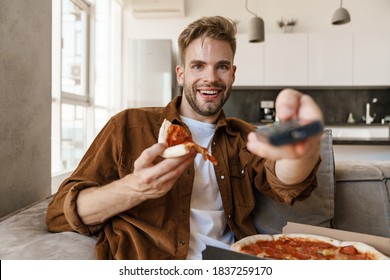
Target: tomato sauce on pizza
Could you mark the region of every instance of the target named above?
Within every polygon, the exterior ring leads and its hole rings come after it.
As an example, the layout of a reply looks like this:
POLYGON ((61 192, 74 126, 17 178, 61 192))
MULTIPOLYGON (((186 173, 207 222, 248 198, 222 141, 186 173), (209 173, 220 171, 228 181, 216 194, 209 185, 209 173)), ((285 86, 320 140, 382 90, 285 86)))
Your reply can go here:
POLYGON ((161 156, 168 158, 171 157, 175 157, 182 156, 189 153, 191 149, 194 149, 197 153, 201 154, 204 160, 209 160, 213 165, 217 165, 217 160, 210 154, 208 152, 207 148, 202 147, 194 142, 190 134, 182 127, 178 125, 174 124, 165 119, 159 131, 158 142, 165 143, 169 146, 168 147, 161 156))
POLYGON ((246 237, 238 241, 231 246, 232 250, 242 253, 254 255, 263 258, 289 260, 367 260, 390 259, 373 247, 361 242, 341 241, 331 238, 318 235, 304 234, 277 234, 273 235, 261 234, 246 237))
POLYGON ((337 247, 328 243, 319 241, 308 241, 300 239, 282 238, 275 241, 258 241, 251 245, 242 246, 242 252, 254 255, 260 255, 264 257, 275 259, 284 259, 307 260, 311 259, 324 260, 340 259, 347 260, 367 260, 372 259, 369 254, 358 252, 355 247, 351 245, 342 247, 337 247))

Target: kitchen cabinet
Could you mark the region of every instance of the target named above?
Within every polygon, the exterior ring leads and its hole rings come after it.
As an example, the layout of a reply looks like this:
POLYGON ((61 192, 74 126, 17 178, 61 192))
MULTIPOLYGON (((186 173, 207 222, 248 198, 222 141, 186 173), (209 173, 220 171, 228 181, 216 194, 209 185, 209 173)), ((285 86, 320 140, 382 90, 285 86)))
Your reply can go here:
POLYGON ((389 149, 390 126, 384 125, 363 125, 351 126, 327 126, 326 128, 332 130, 333 145, 335 161, 354 160, 364 161, 379 160, 390 160, 390 147, 389 149))
POLYGON ((314 33, 308 35, 308 84, 315 86, 351 86, 353 83, 353 33, 347 34, 342 33, 332 34, 318 34, 314 33))
POLYGON ((386 161, 390 160, 390 150, 389 146, 383 145, 338 145, 334 144, 333 146, 335 162, 342 161, 379 161, 383 160, 386 161))
POLYGON ((356 33, 354 36, 354 55, 353 66, 354 64, 353 73, 353 84, 359 86, 377 86, 383 85, 387 86, 390 85, 390 33, 356 33))
POLYGON ((273 34, 267 35, 264 43, 265 49, 264 64, 265 62, 264 84, 268 86, 303 86, 307 85, 308 61, 308 34, 298 33, 296 34, 273 34))
POLYGON ((246 34, 240 34, 237 39, 237 48, 235 63, 238 67, 235 86, 334 86, 390 86, 390 34, 386 33, 379 34, 375 33, 333 33, 329 34, 315 33, 295 33, 291 34, 267 34, 264 43, 248 43, 246 34))
POLYGON ((237 47, 236 51, 234 64, 237 66, 236 77, 234 84, 236 86, 258 86, 264 84, 264 43, 252 43, 248 42, 248 34, 237 34, 237 47))

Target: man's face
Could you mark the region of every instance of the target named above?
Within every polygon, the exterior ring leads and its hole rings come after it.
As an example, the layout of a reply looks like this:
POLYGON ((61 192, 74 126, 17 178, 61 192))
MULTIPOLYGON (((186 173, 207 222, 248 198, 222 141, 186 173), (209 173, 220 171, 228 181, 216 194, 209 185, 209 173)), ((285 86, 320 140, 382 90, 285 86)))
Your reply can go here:
POLYGON ((228 42, 206 38, 202 41, 200 37, 191 43, 185 51, 185 61, 183 65, 176 68, 178 82, 183 84, 183 98, 181 110, 181 114, 194 119, 205 120, 212 116, 215 120, 223 106, 229 97, 231 88, 235 78, 235 66, 233 66, 233 53, 228 42))

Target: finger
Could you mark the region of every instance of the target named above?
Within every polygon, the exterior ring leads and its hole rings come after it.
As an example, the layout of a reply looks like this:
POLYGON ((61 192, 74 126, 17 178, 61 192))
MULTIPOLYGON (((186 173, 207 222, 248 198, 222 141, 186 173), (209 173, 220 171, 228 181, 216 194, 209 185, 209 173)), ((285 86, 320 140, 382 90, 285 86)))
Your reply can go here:
POLYGON ((148 193, 153 197, 158 197, 164 194, 170 190, 173 186, 175 182, 188 166, 193 161, 195 156, 191 154, 176 158, 172 158, 166 159, 154 166, 154 167, 142 170, 139 175, 143 177, 142 182, 144 186, 148 189, 148 193))
POLYGON ((291 89, 285 89, 280 92, 276 99, 275 103, 275 107, 278 118, 282 121, 285 121, 299 117, 298 116, 298 111, 300 103, 300 99, 303 94, 295 90, 291 89))
POLYGON ((148 167, 150 167, 155 158, 163 153, 163 151, 167 148, 166 144, 162 143, 157 143, 144 150, 139 157, 134 163, 134 168, 136 169, 140 169, 148 167))
POLYGON ((177 173, 180 175, 194 159, 196 154, 196 153, 192 151, 188 154, 183 156, 170 158, 165 159, 154 166, 150 169, 153 174, 155 174, 156 178, 155 179, 162 177, 167 174, 177 173))
POLYGON ((180 159, 179 158, 175 159, 175 158, 166 159, 163 161, 159 163, 162 173, 157 177, 156 182, 160 184, 173 184, 179 177, 188 167, 191 163, 193 163, 196 153, 193 154, 191 154, 181 157, 179 163, 175 162, 180 159), (171 162, 176 161, 173 163, 171 162))
POLYGON ((308 95, 302 94, 301 92, 291 89, 286 89, 281 91, 276 100, 275 106, 277 115, 279 120, 284 121, 297 118, 304 120, 319 120, 323 121, 323 116, 321 110, 314 100, 308 95))
MULTIPOLYGON (((175 158, 165 159, 157 164, 155 165, 149 164, 151 165, 147 167, 141 168, 139 163, 137 168, 136 165, 134 171, 132 174, 136 179, 137 183, 132 185, 135 185, 138 191, 143 193, 144 196, 148 198, 154 198, 162 196, 172 188, 173 184, 184 170, 194 159, 195 155, 189 154, 179 158, 175 158)), ((140 158, 136 160, 140 162, 140 158)))
POLYGON ((300 106, 298 112, 298 117, 302 120, 310 120, 308 121, 315 120, 319 120, 323 121, 323 117, 321 109, 320 109, 316 103, 311 97, 307 95, 303 95, 300 99, 300 106))
POLYGON ((167 174, 171 174, 172 172, 181 173, 188 165, 194 159, 195 155, 194 156, 193 152, 183 156, 170 158, 165 159, 158 163, 154 165, 150 164, 149 166, 143 166, 139 165, 135 166, 134 173, 143 178, 143 182, 147 184, 153 184, 153 182, 157 182, 160 178, 167 174))
POLYGON ((258 139, 255 133, 251 132, 248 136, 247 148, 251 152, 261 157, 273 160, 276 160, 284 158, 294 159, 297 158, 306 152, 307 148, 305 142, 302 142, 290 145, 276 146, 270 144, 266 142, 262 141, 258 139))

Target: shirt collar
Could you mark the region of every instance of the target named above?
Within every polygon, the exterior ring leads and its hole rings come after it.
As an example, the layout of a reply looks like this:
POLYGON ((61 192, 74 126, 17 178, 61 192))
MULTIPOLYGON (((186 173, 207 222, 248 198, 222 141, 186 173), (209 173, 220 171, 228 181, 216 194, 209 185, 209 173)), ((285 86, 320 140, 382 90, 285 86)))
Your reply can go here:
MULTIPOLYGON (((159 121, 160 126, 164 120, 165 119, 169 120, 170 122, 175 123, 183 124, 183 123, 180 118, 179 111, 180 105, 182 100, 182 96, 177 96, 165 107, 159 121)), ((222 110, 219 115, 216 124, 216 129, 227 126, 227 123, 225 115, 223 110, 222 110)))
POLYGON ((177 123, 177 122, 181 123, 180 117, 179 114, 179 110, 182 98, 181 96, 176 96, 163 110, 163 112, 160 117, 159 122, 160 126, 163 122, 165 118, 166 119, 173 123, 177 123))

